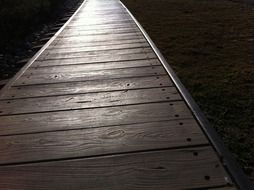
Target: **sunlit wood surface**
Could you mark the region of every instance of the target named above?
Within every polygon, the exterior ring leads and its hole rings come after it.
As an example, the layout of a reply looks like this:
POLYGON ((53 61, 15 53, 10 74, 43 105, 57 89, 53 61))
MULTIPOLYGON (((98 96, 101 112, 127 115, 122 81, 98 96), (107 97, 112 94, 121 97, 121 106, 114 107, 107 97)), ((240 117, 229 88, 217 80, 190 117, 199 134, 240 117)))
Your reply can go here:
POLYGON ((111 190, 156 190, 201 189, 233 190, 236 188, 227 186, 230 179, 209 142, 159 60, 135 23, 125 9, 118 0, 87 0, 65 28, 27 69, 21 76, 17 76, 9 88, 4 89, 0 102, 0 189, 7 190, 111 190))

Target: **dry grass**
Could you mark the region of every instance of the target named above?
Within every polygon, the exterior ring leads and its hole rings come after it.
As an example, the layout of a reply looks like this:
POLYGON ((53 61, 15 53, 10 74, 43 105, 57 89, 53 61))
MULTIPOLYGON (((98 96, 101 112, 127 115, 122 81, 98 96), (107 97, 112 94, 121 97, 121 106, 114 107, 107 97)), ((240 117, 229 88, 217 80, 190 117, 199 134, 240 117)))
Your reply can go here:
POLYGON ((124 0, 123 1, 136 17, 143 26, 177 73, 184 84, 205 113, 211 124, 215 127, 248 175, 253 181, 254 155, 254 66, 254 7, 241 3, 223 0, 124 0))

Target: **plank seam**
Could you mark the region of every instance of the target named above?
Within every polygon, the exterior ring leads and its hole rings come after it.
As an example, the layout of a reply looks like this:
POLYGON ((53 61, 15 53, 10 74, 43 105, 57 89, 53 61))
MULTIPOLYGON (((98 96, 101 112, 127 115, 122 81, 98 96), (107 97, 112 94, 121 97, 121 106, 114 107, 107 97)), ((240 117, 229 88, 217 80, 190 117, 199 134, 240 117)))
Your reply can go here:
POLYGON ((143 150, 130 151, 114 153, 108 153, 95 155, 87 156, 80 156, 64 158, 54 159, 48 159, 35 161, 31 161, 5 164, 0 164, 1 169, 2 168, 12 166, 19 166, 42 163, 56 162, 76 160, 80 160, 98 158, 113 157, 118 156, 143 153, 155 152, 159 152, 168 150, 172 150, 189 149, 189 150, 197 148, 206 147, 210 147, 210 144, 206 143, 198 145, 185 145, 174 147, 163 148, 159 148, 143 150))
MULTIPOLYGON (((124 48, 110 49, 97 50, 83 51, 68 52, 64 52, 64 54, 80 53, 96 52, 100 52, 102 51, 106 52, 108 51, 123 50, 134 49, 147 48, 151 46, 147 43, 145 44, 141 45, 143 46, 137 47, 124 48)), ((47 55, 53 55, 58 54, 60 53, 51 53, 47 55)), ((141 43, 136 43, 139 44, 143 44, 141 43)), ((50 52, 49 50, 48 52, 50 52)), ((121 53, 120 55, 122 55, 121 53)))
POLYGON ((63 94, 59 94, 43 96, 26 97, 20 98, 12 98, 0 99, 0 104, 2 101, 13 100, 30 99, 42 98, 53 97, 69 96, 74 95, 78 95, 93 94, 100 93, 115 92, 124 91, 129 90, 127 91, 134 90, 139 90, 152 89, 161 88, 176 87, 171 85, 167 85, 163 86, 163 85, 161 86, 155 87, 151 87, 141 88, 143 87, 137 88, 128 88, 116 90, 100 91, 87 92, 81 93, 77 93, 63 94))
MULTIPOLYGON (((126 42, 113 44, 114 45, 126 45, 138 43, 142 43, 146 42, 147 44, 147 42, 144 38, 143 40, 141 39, 132 39, 135 40, 139 40, 137 41, 132 42, 124 43, 126 42)), ((88 46, 83 45, 79 46, 72 46, 74 47, 69 46, 68 48, 78 48, 76 49, 80 48, 84 48, 95 47, 108 46, 106 45, 94 45, 90 46, 90 45, 88 46)), ((47 49, 47 50, 54 49, 58 50, 59 49, 66 49, 66 47, 60 47, 54 46, 56 47, 50 47, 50 45, 47 49)))
MULTIPOLYGON (((135 59, 127 60, 128 59, 123 60, 109 61, 104 62, 102 61, 96 62, 80 63, 73 64, 57 65, 49 65, 35 66, 29 67, 32 68, 48 67, 55 67, 60 66, 58 67, 65 66, 81 65, 92 64, 101 64, 106 63, 104 64, 110 63, 121 62, 136 61, 151 60, 159 60, 156 58, 149 58, 149 57, 145 59, 143 58, 139 59, 135 59)), ((43 61, 38 61, 39 63, 43 61)), ((160 65, 164 68, 162 64, 160 65)), ((132 54, 127 54, 130 55, 132 54)))
POLYGON ((4 114, 0 115, 0 119, 1 117, 10 116, 27 115, 32 114, 49 113, 61 112, 74 111, 80 110, 93 109, 103 108, 118 107, 129 106, 136 105, 140 105, 160 103, 163 103, 182 102, 180 101, 185 102, 182 100, 160 100, 162 101, 158 101, 152 102, 154 101, 149 102, 129 104, 114 105, 104 106, 98 106, 83 108, 78 108, 70 109, 72 108, 60 110, 38 111, 34 112, 19 113, 13 114, 4 114))

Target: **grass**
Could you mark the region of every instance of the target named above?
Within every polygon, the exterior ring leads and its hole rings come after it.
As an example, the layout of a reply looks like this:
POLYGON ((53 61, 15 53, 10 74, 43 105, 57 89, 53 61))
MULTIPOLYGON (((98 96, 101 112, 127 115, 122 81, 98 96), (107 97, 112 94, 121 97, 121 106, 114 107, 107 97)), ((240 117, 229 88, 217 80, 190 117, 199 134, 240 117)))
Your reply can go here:
POLYGON ((222 0, 130 0, 122 0, 124 4, 128 7, 145 29, 174 69, 181 80, 204 112, 211 123, 222 137, 225 143, 231 151, 250 178, 254 181, 254 90, 254 7, 236 1, 222 0))

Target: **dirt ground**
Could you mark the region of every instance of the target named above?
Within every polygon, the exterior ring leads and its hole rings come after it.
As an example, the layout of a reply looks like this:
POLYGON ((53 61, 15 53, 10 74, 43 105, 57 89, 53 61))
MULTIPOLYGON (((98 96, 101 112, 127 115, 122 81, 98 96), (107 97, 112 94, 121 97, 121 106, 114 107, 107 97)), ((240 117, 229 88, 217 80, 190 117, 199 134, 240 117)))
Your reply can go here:
POLYGON ((254 6, 235 1, 223 0, 122 0, 142 25, 174 69, 181 80, 204 112, 211 123, 222 137, 225 143, 241 165, 248 176, 254 181, 254 91, 254 6))

